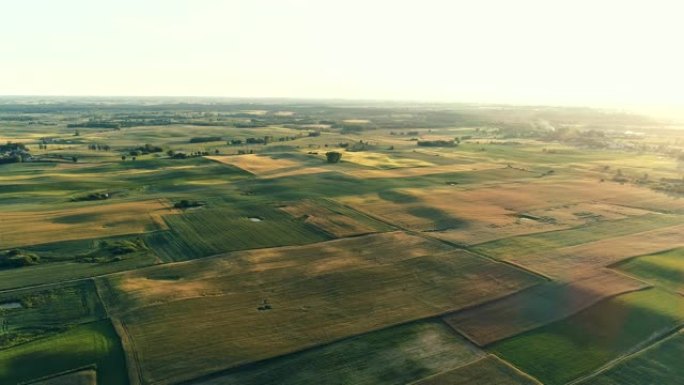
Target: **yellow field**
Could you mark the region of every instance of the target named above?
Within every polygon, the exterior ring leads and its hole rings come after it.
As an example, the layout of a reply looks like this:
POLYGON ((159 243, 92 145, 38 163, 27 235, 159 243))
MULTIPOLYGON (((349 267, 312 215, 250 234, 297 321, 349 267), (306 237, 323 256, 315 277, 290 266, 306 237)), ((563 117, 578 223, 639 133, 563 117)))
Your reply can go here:
POLYGON ((404 233, 385 233, 332 241, 306 246, 256 250, 228 254, 225 258, 213 258, 173 264, 112 276, 98 283, 111 313, 120 318, 140 359, 141 376, 149 383, 164 384, 180 381, 235 366, 283 354, 350 336, 413 320, 437 315, 504 296, 539 282, 537 278, 510 267, 404 233), (266 302, 271 309, 258 310, 266 302))
POLYGON ((386 154, 365 151, 357 152, 350 152, 348 151, 343 153, 342 158, 342 162, 349 162, 368 167, 391 169, 395 168, 410 167, 425 167, 434 166, 434 164, 427 162, 421 160, 401 157, 392 157, 386 154))
POLYGON ((114 236, 118 235, 139 233, 167 228, 161 216, 175 212, 162 200, 149 200, 144 201, 120 203, 88 205, 56 210, 8 212, 0 212, 0 249, 60 241, 114 236))
POLYGON ((259 176, 266 175, 275 171, 281 171, 285 169, 297 168, 302 166, 300 163, 290 159, 276 159, 266 155, 246 154, 244 155, 214 156, 207 156, 206 158, 222 163, 232 165, 259 176))
POLYGON ((501 168, 501 166, 493 163, 464 163, 442 166, 409 167, 386 170, 363 169, 353 170, 345 170, 343 173, 359 178, 365 179, 384 178, 402 178, 438 174, 466 171, 488 170, 489 169, 501 168))
POLYGON ((443 317, 444 320, 456 330, 481 347, 567 317, 584 309, 608 297, 649 287, 645 283, 608 270, 599 270, 592 276, 565 284, 550 283, 536 286, 500 300, 443 317))

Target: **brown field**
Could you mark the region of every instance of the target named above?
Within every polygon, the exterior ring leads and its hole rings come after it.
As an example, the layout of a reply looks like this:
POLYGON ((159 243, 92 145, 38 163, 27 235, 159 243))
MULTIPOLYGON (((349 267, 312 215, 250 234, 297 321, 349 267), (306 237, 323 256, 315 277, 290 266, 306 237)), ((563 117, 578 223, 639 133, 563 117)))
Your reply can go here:
POLYGON ((105 237, 165 229, 166 225, 161 216, 175 212, 165 201, 159 200, 141 201, 109 204, 83 205, 76 207, 54 210, 36 211, 0 212, 0 249, 50 242, 105 237))
POLYGON ((98 283, 111 313, 120 318, 140 359, 141 375, 147 382, 165 384, 195 377, 397 324, 438 315, 499 298, 538 283, 539 279, 514 268, 408 234, 395 232, 331 241, 308 246, 275 248, 232 253, 222 257, 166 265, 112 276, 98 283), (264 300, 273 307, 268 310, 258 311, 264 300))
POLYGON ((533 287, 505 298, 470 309, 443 317, 448 324, 479 346, 485 346, 495 342, 570 316, 602 300, 619 294, 643 289, 649 286, 645 283, 609 270, 601 270, 593 276, 565 284, 553 282, 533 287))
POLYGON ((31 385, 97 385, 97 374, 95 370, 89 369, 66 374, 35 382, 32 382, 31 385))
POLYGON ((475 362, 456 369, 450 370, 416 382, 411 383, 411 385, 541 385, 541 383, 532 378, 495 356, 490 355, 475 362))
MULTIPOLYGON (((330 204, 325 205, 319 202, 307 200, 288 204, 280 209, 297 218, 305 218, 305 222, 309 223, 334 236, 339 238, 368 233, 377 232, 377 228, 373 226, 370 219, 364 221, 350 217, 348 212, 341 212, 338 207, 330 204)), ((354 210, 345 210, 349 212, 354 210)))
POLYGON ((599 269, 631 257, 649 254, 684 246, 684 225, 678 225, 669 227, 601 240, 539 253, 509 258, 503 258, 511 262, 523 266, 528 266, 533 270, 552 277, 567 281, 589 276, 599 269))

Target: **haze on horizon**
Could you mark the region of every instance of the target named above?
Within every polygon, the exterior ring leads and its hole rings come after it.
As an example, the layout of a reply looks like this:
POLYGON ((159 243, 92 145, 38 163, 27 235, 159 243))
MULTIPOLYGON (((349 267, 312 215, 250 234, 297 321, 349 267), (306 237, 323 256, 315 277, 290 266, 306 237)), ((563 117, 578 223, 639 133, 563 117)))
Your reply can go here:
POLYGON ((679 41, 684 34, 684 24, 680 23, 683 7, 676 1, 552 1, 520 0, 448 1, 432 0, 410 1, 368 0, 323 1, 305 0, 244 0, 226 1, 204 0, 91 1, 81 0, 26 0, 0 2, 2 46, 0 53, 0 95, 193 96, 325 98, 447 101, 538 104, 568 104, 614 106, 655 106, 674 109, 684 105, 684 52, 679 41))

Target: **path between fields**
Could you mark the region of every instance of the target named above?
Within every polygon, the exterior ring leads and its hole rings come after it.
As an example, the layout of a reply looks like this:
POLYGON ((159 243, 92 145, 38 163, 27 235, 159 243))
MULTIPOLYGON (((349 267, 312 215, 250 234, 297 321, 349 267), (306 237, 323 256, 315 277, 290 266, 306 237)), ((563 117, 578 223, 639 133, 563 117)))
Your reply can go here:
POLYGON ((658 346, 677 335, 684 327, 684 323, 667 330, 644 341, 638 345, 633 349, 621 355, 605 364, 596 370, 588 374, 567 383, 566 385, 578 385, 607 371, 619 364, 658 346))

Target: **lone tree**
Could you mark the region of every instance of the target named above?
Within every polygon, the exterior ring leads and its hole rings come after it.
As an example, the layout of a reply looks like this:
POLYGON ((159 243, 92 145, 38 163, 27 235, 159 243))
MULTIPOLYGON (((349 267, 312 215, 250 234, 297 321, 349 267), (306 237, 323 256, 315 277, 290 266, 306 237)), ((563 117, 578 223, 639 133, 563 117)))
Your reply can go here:
POLYGON ((327 161, 329 163, 338 163, 340 160, 342 156, 343 155, 339 152, 333 151, 326 153, 327 161))

